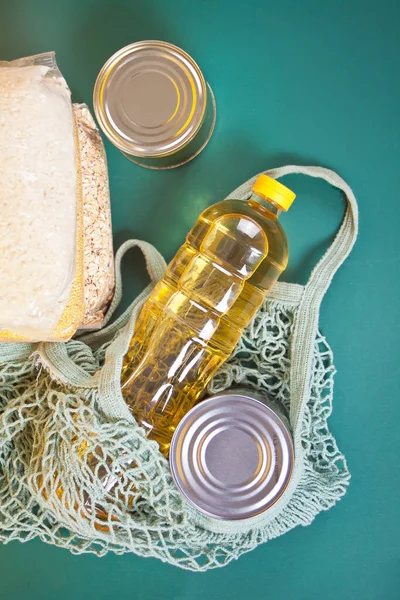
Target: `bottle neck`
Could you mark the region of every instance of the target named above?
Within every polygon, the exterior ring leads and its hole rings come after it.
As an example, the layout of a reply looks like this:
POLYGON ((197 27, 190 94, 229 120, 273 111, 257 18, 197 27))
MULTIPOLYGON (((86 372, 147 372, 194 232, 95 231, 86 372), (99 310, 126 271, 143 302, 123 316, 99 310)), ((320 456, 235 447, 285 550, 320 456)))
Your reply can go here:
POLYGON ((263 213, 268 213, 268 217, 273 220, 276 220, 279 216, 282 210, 273 202, 270 199, 262 197, 254 193, 253 193, 248 201, 251 206, 257 210, 263 213))

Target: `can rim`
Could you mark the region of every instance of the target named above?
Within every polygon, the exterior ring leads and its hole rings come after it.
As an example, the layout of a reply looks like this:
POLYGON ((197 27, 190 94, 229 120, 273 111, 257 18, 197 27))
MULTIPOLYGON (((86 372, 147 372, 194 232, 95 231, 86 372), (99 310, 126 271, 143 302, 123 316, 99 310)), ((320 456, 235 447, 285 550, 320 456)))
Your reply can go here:
POLYGON ((109 140, 114 145, 121 151, 131 156, 142 158, 163 158, 172 155, 186 147, 196 136, 203 123, 205 117, 207 106, 207 85, 203 74, 197 63, 186 51, 172 43, 159 40, 142 40, 127 45, 116 52, 106 61, 97 76, 93 91, 93 105, 96 118, 103 132, 109 140), (104 103, 102 99, 105 85, 109 76, 123 59, 130 54, 140 49, 149 47, 173 50, 189 62, 198 77, 203 93, 203 101, 197 124, 189 136, 176 145, 173 150, 158 152, 148 152, 137 149, 132 154, 132 148, 123 142, 123 138, 119 136, 113 127, 109 124, 104 107, 104 103))
POLYGON ((278 502, 287 489, 293 474, 295 460, 294 445, 291 433, 280 415, 259 398, 260 394, 254 393, 258 398, 253 396, 253 391, 248 391, 241 389, 230 389, 225 392, 221 392, 210 397, 196 404, 183 418, 179 423, 174 433, 170 446, 169 461, 171 473, 176 486, 187 501, 193 507, 199 512, 211 518, 226 521, 246 521, 267 511, 278 502), (268 505, 264 506, 249 516, 244 517, 240 515, 223 515, 214 513, 201 506, 199 506, 183 487, 177 472, 177 463, 175 459, 177 455, 177 448, 181 432, 186 426, 192 412, 196 410, 199 406, 206 406, 228 396, 240 396, 253 403, 260 406, 269 413, 285 433, 285 438, 288 443, 289 450, 292 458, 289 462, 289 467, 285 479, 285 483, 273 499, 268 505))

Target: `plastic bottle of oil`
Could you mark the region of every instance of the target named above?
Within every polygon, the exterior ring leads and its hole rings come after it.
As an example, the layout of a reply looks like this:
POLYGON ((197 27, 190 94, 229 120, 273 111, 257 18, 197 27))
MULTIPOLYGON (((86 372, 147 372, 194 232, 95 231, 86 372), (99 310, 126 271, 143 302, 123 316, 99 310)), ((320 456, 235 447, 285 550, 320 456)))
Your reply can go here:
POLYGON ((211 378, 231 354, 240 338, 243 329, 248 325, 263 302, 266 293, 274 284, 287 265, 288 253, 286 235, 277 220, 281 210, 287 211, 296 196, 293 192, 267 175, 259 175, 252 189, 253 195, 246 201, 228 199, 212 206, 204 211, 188 235, 186 241, 168 267, 163 280, 157 285, 141 310, 128 353, 125 357, 121 379, 123 395, 138 422, 146 429, 148 437, 158 441, 162 452, 167 455, 174 430, 184 415, 199 399, 211 378))

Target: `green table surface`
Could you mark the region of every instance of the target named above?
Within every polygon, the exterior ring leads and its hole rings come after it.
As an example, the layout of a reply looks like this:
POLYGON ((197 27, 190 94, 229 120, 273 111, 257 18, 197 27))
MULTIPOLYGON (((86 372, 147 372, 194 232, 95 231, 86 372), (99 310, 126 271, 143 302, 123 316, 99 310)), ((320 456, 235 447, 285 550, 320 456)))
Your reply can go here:
MULTIPOLYGON (((183 47, 197 60, 214 90, 218 106, 217 128, 205 152, 189 165, 170 172, 154 172, 135 166, 107 142, 115 244, 134 237, 150 241, 170 260, 202 208, 226 196, 236 186, 261 170, 290 163, 322 165, 337 170, 352 186, 360 206, 360 236, 352 254, 337 275, 322 305, 320 326, 334 350, 337 369, 334 403, 330 426, 348 460, 353 479, 347 495, 335 508, 318 516, 310 527, 297 529, 261 547, 224 568, 202 574, 186 572, 157 561, 130 555, 99 558, 89 555, 77 556, 37 541, 0 546, 0 597, 6 599, 89 599, 93 598, 178 599, 237 599, 242 598, 296 600, 332 599, 393 600, 400 598, 400 580, 399 355, 399 186, 400 7, 396 0, 277 1, 261 0, 242 2, 215 0, 170 1, 98 0, 0 0, 0 59, 10 59, 55 49, 60 67, 72 90, 74 100, 91 103, 93 83, 103 62, 120 47, 140 39, 164 39, 183 47)), ((313 265, 331 239, 343 215, 344 201, 340 194, 323 182, 297 176, 284 180, 299 194, 291 211, 282 219, 292 250, 286 279, 304 284, 313 265)), ((132 253, 125 261, 125 304, 147 281, 140 254, 132 253)))

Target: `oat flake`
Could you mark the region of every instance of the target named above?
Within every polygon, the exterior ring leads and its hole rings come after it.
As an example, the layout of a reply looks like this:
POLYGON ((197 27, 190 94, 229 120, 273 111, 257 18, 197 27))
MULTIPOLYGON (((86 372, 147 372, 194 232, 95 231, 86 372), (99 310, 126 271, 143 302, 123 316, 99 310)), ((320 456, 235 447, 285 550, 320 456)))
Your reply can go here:
POLYGON ((114 263, 108 174, 106 156, 102 140, 93 118, 86 104, 74 104, 73 107, 77 125, 80 153, 83 207, 84 241, 84 294, 85 310, 83 322, 81 328, 94 329, 101 327, 104 316, 112 298, 115 285, 114 263))

